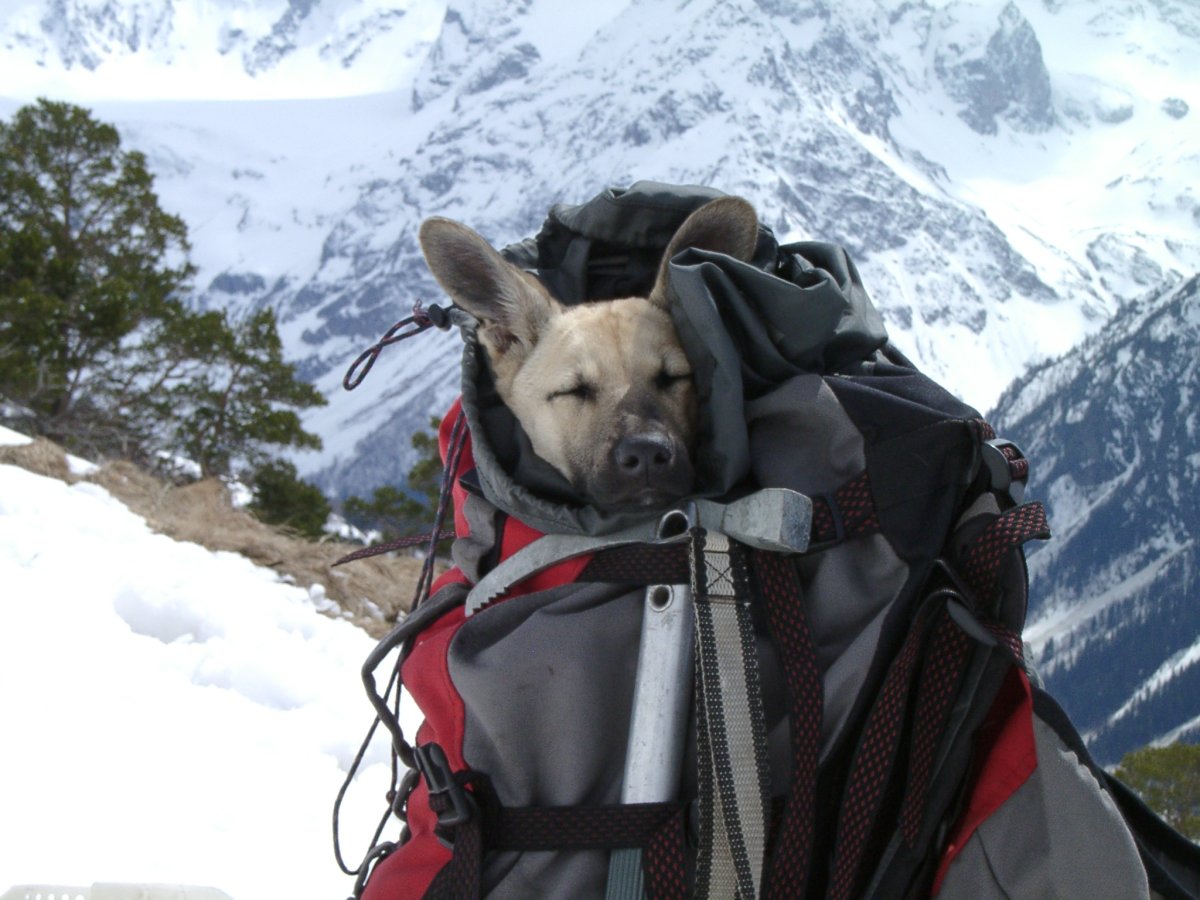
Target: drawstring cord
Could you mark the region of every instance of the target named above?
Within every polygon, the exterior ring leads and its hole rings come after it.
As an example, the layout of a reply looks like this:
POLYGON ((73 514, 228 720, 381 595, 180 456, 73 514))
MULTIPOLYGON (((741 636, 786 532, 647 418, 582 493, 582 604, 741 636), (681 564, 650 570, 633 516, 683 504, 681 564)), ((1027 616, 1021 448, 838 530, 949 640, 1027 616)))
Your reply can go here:
POLYGON ((344 376, 343 383, 344 390, 351 391, 358 387, 369 373, 379 356, 386 347, 415 336, 433 327, 443 330, 447 330, 452 322, 451 311, 435 304, 425 307, 419 299, 413 306, 413 314, 392 325, 379 340, 364 351, 351 365, 344 376), (400 331, 407 326, 413 326, 407 331, 400 331))
MULTIPOLYGON (((371 653, 362 671, 363 682, 376 715, 348 771, 336 798, 333 810, 333 832, 335 857, 340 869, 349 876, 357 876, 355 898, 360 894, 368 868, 395 849, 378 841, 393 812, 401 816, 407 792, 400 776, 400 761, 410 770, 414 765, 412 749, 404 737, 399 721, 400 705, 400 659, 393 667, 386 687, 382 695, 376 690, 375 672, 385 658, 408 637, 399 625, 371 653), (340 846, 340 812, 345 795, 359 770, 368 748, 380 724, 387 728, 391 736, 391 779, 387 796, 389 803, 377 826, 371 841, 371 848, 358 867, 352 869, 345 863, 340 846)), ((433 530, 427 537, 429 546, 410 607, 413 611, 428 598, 433 581, 436 545, 449 509, 451 490, 465 449, 468 432, 465 416, 460 412, 453 423, 433 530)))
MULTIPOLYGON (((399 721, 400 707, 400 659, 393 667, 382 696, 376 689, 375 672, 384 659, 405 641, 404 629, 397 627, 371 654, 363 668, 363 682, 376 716, 350 766, 335 800, 332 820, 335 859, 342 872, 356 879, 353 897, 360 897, 371 868, 394 850, 397 845, 391 842, 380 843, 380 836, 394 813, 404 820, 404 804, 414 782, 412 778, 401 779, 401 761, 408 770, 413 768, 413 751, 403 735, 399 721), (391 776, 388 794, 388 807, 376 826, 369 851, 357 867, 351 868, 342 856, 340 836, 340 813, 345 796, 361 765, 380 724, 386 727, 392 739, 390 756, 391 776)), ((437 543, 455 536, 454 530, 442 528, 451 506, 451 494, 469 434, 465 416, 460 412, 452 426, 432 530, 429 534, 405 537, 353 552, 338 560, 335 565, 425 543, 427 550, 409 610, 414 610, 429 597, 434 578, 437 543)), ((353 390, 363 381, 384 349, 434 327, 445 330, 455 321, 453 311, 434 305, 425 308, 419 301, 414 304, 412 315, 396 323, 374 344, 362 353, 349 368, 342 382, 345 390, 353 390)))
POLYGON ((397 538, 387 542, 362 548, 345 555, 333 563, 330 567, 336 567, 353 561, 403 549, 407 549, 425 544, 435 545, 440 542, 455 537, 455 531, 450 529, 397 538))
MULTIPOLYGON (((419 300, 414 303, 412 314, 392 325, 379 340, 361 353, 349 367, 343 379, 343 388, 348 391, 356 389, 366 377, 385 348, 422 333, 432 327, 445 331, 455 322, 452 310, 433 304, 427 307, 419 300)), ((332 563, 333 568, 346 563, 428 543, 430 548, 427 558, 431 558, 437 543, 454 537, 453 530, 441 531, 439 518, 432 533, 406 536, 351 552, 332 563)), ((443 501, 439 497, 439 510, 443 501)))

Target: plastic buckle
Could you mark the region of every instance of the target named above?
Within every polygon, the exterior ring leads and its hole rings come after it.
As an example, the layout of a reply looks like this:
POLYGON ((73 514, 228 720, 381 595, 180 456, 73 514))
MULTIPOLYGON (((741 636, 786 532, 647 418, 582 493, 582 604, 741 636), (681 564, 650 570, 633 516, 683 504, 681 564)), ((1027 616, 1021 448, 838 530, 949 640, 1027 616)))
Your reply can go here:
POLYGON ((1025 460, 1023 452, 1015 443, 1006 439, 998 438, 983 443, 981 447, 982 459, 989 473, 992 490, 1007 494, 1015 504, 1021 504, 1024 494, 1025 480, 1013 478, 1012 465, 1016 460, 1025 460), (1004 453, 1007 448, 1013 451, 1015 456, 1004 453))
POLYGON ((414 748, 414 756, 417 768, 426 782, 431 806, 437 815, 439 829, 450 829, 467 823, 471 819, 474 807, 473 802, 450 768, 446 755, 437 743, 431 742, 414 748))

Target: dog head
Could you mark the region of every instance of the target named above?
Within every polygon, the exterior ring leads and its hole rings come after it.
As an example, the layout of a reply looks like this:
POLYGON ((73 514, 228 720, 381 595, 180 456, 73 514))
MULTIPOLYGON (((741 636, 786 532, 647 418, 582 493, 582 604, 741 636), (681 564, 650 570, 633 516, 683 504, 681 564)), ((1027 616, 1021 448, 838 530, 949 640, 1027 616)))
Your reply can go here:
POLYGON ((693 479, 691 453, 698 413, 691 367, 676 334, 668 309, 668 261, 688 246, 716 251, 747 261, 753 256, 758 234, 757 216, 748 202, 732 196, 709 202, 689 216, 670 241, 650 295, 563 306, 532 275, 509 263, 480 236, 462 224, 442 217, 423 222, 419 240, 431 271, 454 302, 479 320, 478 337, 490 363, 498 394, 528 434, 535 453, 562 474, 582 496, 600 508, 612 510, 661 506, 690 492, 693 479))

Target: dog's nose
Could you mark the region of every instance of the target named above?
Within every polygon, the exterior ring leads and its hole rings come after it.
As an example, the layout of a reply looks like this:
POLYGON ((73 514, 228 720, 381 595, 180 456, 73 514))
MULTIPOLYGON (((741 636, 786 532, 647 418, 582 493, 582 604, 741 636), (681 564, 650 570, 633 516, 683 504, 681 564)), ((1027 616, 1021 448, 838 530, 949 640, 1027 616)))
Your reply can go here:
POLYGON ((619 441, 614 450, 617 468, 621 475, 630 479, 642 479, 664 473, 670 470, 675 460, 675 443, 665 435, 657 434, 628 435, 619 441))

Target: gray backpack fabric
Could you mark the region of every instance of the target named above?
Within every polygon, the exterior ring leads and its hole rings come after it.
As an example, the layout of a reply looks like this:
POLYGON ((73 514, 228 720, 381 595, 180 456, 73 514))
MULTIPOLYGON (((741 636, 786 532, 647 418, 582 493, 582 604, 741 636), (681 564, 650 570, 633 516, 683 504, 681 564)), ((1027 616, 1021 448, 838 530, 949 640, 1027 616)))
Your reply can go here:
MULTIPOLYGON (((407 821, 402 840, 378 845, 361 868, 362 897, 604 897, 614 848, 638 848, 647 897, 720 896, 710 871, 715 787, 704 779, 711 694, 691 705, 679 795, 634 809, 620 800, 647 585, 690 583, 701 595, 710 589, 698 567, 722 534, 728 535, 738 596, 748 608, 745 655, 758 689, 760 771, 766 847, 751 893, 779 897, 913 897, 1068 896, 1079 885, 1095 896, 1189 896, 1200 862, 1174 846, 1166 864, 1127 824, 1127 815, 1076 749, 1040 714, 1020 657, 1026 583, 1021 544, 1048 535, 1040 505, 1019 503, 1027 463, 968 407, 917 371, 891 344, 845 250, 820 242, 780 246, 765 228, 751 263, 692 249, 671 260, 672 315, 694 371, 701 410, 691 531, 660 540, 659 515, 609 514, 582 503, 561 476, 532 454, 528 439, 497 397, 470 321, 464 323, 463 394, 443 425, 457 520, 453 569, 381 645, 372 662, 401 647, 397 673, 426 715, 414 752, 391 718, 397 755, 417 768, 392 802, 407 821), (784 493, 804 498, 806 540, 798 552, 767 551, 761 522, 737 518, 738 504, 771 503, 784 493), (1033 767, 1007 788, 998 771, 1017 756, 1033 767), (1000 799, 980 822, 970 822, 983 785, 1000 799), (1004 727, 1022 732, 1007 750, 1004 727)), ((538 236, 504 251, 568 303, 644 291, 682 218, 718 194, 708 189, 641 183, 578 206, 556 207, 538 236)), ((380 716, 391 717, 370 676, 367 680, 380 716)))

